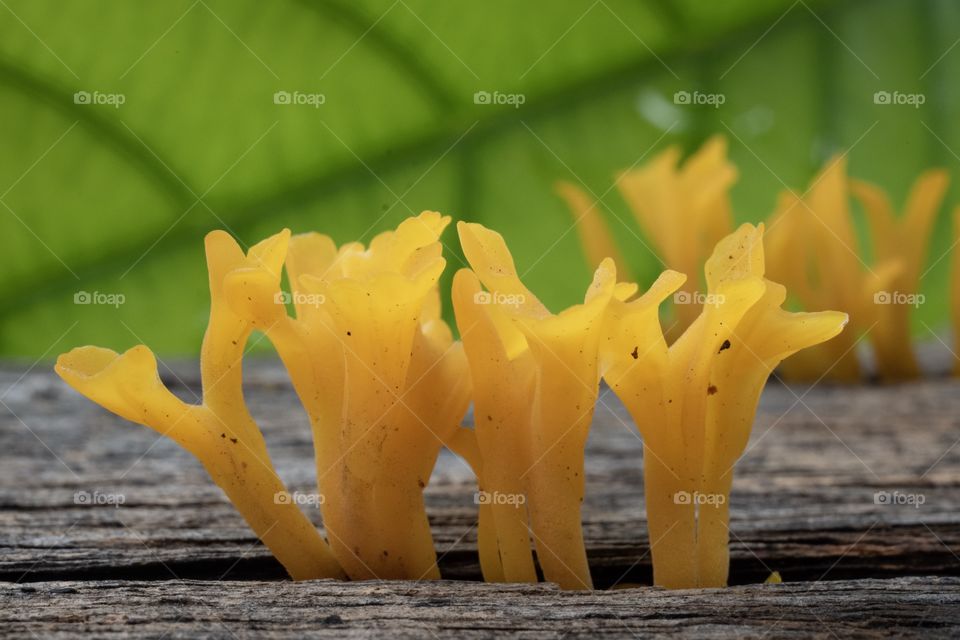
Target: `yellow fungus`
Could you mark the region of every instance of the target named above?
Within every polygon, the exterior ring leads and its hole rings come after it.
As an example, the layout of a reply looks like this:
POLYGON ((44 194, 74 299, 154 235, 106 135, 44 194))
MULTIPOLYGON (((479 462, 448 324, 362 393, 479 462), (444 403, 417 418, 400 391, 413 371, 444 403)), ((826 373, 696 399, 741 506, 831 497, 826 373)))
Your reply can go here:
POLYGON ((598 391, 599 375, 597 356, 607 306, 617 291, 613 260, 605 260, 598 269, 583 303, 552 315, 521 282, 502 236, 478 224, 457 224, 463 250, 473 270, 461 270, 454 279, 454 305, 474 384, 475 438, 482 464, 479 484, 488 497, 501 564, 484 573, 501 573, 509 581, 534 581, 536 576, 530 551, 531 537, 545 578, 567 589, 593 588, 582 537, 581 506, 584 495, 584 450, 598 391))
POLYGON ((845 157, 837 156, 828 161, 803 197, 790 192, 782 193, 770 223, 767 239, 770 276, 784 283, 805 309, 842 309, 850 313, 852 331, 786 361, 783 368, 786 378, 816 380, 822 377, 853 382, 862 376, 857 350, 858 337, 866 335, 875 350, 878 376, 887 380, 915 377, 920 373, 910 343, 909 311, 918 303, 920 275, 933 222, 947 186, 947 173, 937 170, 926 172, 916 181, 907 202, 904 216, 898 220, 886 195, 875 186, 847 178, 845 157), (851 191, 864 206, 874 258, 871 265, 865 262, 856 236, 849 201, 851 191))
POLYGON ((728 574, 729 500, 734 464, 746 446, 759 397, 768 376, 781 360, 800 350, 836 336, 847 322, 847 314, 831 311, 815 313, 788 313, 780 308, 786 296, 785 288, 764 278, 763 228, 746 224, 719 242, 706 264, 707 297, 699 316, 671 346, 664 339, 658 317, 657 306, 683 284, 683 275, 666 271, 645 295, 631 301, 611 301, 606 338, 600 343, 604 377, 631 413, 644 439, 644 470, 647 513, 656 584, 672 588, 725 586, 728 574))
POLYGON ((599 209, 599 203, 595 203, 583 190, 569 183, 559 182, 556 186, 556 191, 566 202, 571 212, 580 241, 590 268, 595 270, 607 256, 614 261, 619 278, 631 279, 630 271, 599 209))
POLYGON ((869 336, 874 349, 878 376, 884 379, 901 379, 918 377, 920 370, 911 344, 910 311, 921 304, 920 280, 934 223, 948 185, 948 176, 945 170, 930 170, 921 175, 913 184, 901 217, 896 217, 887 195, 877 186, 858 180, 851 181, 852 191, 866 211, 876 265, 898 263, 899 267, 888 284, 889 289, 874 294, 874 304, 878 306, 875 327, 869 336))
MULTIPOLYGON (((954 247, 952 251, 950 269, 950 314, 955 346, 953 354, 960 353, 960 250, 956 250, 956 245, 960 243, 960 207, 956 207, 953 212, 954 247)), ((960 359, 954 355, 953 375, 960 378, 960 359)))
MULTIPOLYGON (((716 243, 733 229, 729 191, 737 177, 737 169, 727 158, 727 142, 723 136, 713 136, 681 165, 681 149, 672 146, 643 165, 621 172, 617 178, 617 185, 658 258, 667 268, 688 274, 697 274, 716 243)), ((620 274, 627 276, 622 259, 612 247, 611 234, 589 197, 577 188, 565 184, 561 190, 574 215, 584 251, 594 269, 606 255, 614 257, 620 274)), ((671 339, 681 334, 696 318, 703 283, 699 277, 692 277, 673 299, 674 320, 667 334, 671 339)))
POLYGON ((432 211, 402 222, 398 229, 375 236, 368 248, 353 242, 338 249, 330 238, 316 233, 293 237, 287 267, 291 293, 285 296, 276 280, 265 287, 249 279, 234 281, 236 303, 244 308, 239 311, 275 345, 312 423, 324 522, 334 554, 351 578, 436 579, 440 575, 422 496, 442 445, 455 437, 469 402, 470 381, 463 349, 440 317, 438 279, 445 265, 438 237, 450 219, 432 211), (277 300, 294 302, 297 317, 291 317, 277 300))
POLYGON ((81 347, 59 357, 55 371, 78 392, 120 416, 149 427, 169 437, 198 458, 216 484, 220 486, 250 526, 295 580, 343 577, 343 573, 323 538, 295 504, 284 497, 289 495, 272 466, 263 437, 246 406, 242 393, 242 357, 253 326, 232 311, 225 288, 226 281, 241 274, 257 280, 278 283, 290 232, 284 231, 251 248, 246 256, 226 232, 213 232, 205 238, 211 296, 210 322, 201 349, 202 405, 188 405, 177 398, 161 383, 154 354, 141 344, 122 354, 96 347, 81 347))

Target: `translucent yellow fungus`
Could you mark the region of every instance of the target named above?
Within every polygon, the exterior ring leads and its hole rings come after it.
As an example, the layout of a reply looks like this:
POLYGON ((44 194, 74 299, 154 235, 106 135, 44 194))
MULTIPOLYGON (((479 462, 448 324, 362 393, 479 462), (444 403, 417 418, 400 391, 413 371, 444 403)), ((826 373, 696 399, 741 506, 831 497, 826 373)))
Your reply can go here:
POLYGON ((960 352, 960 250, 956 250, 956 245, 960 243, 960 207, 956 207, 953 214, 954 248, 951 253, 950 278, 950 313, 955 345, 953 372, 954 376, 960 377, 960 358, 955 356, 960 352))
POLYGON ((604 259, 609 257, 614 261, 619 277, 626 280, 632 279, 627 265, 599 208, 599 203, 594 202, 583 190, 570 183, 560 182, 556 186, 557 193, 563 197, 570 209, 583 250, 591 269, 596 269, 604 259))
POLYGON ((856 348, 858 337, 865 334, 873 346, 880 377, 893 379, 918 376, 917 362, 910 345, 909 312, 918 301, 919 279, 932 226, 948 182, 944 171, 929 171, 916 180, 902 218, 898 221, 884 192, 866 182, 848 180, 845 159, 839 155, 829 161, 803 197, 790 192, 782 193, 769 227, 767 239, 770 276, 784 283, 805 309, 842 308, 850 313, 852 329, 839 338, 800 354, 784 363, 784 374, 790 378, 814 380, 824 377, 853 382, 862 376, 856 348), (874 258, 871 265, 864 261, 851 216, 849 197, 851 190, 864 206, 874 258))
POLYGON ((607 305, 616 293, 624 293, 616 284, 613 260, 605 260, 598 269, 583 303, 553 315, 521 282, 502 236, 477 224, 458 223, 461 245, 473 271, 461 270, 455 277, 453 299, 458 323, 474 382, 475 440, 482 467, 479 472, 481 490, 489 503, 500 561, 484 567, 485 575, 500 575, 508 581, 534 581, 536 577, 530 550, 531 537, 545 578, 567 589, 589 589, 592 585, 582 536, 581 507, 584 495, 584 450, 598 391, 599 375, 597 356, 607 305))
POLYGON ((530 434, 531 400, 534 396, 535 361, 527 348, 511 361, 500 341, 496 325, 483 304, 486 300, 479 282, 472 272, 461 269, 454 278, 453 301, 474 384, 474 441, 467 452, 462 445, 459 452, 470 462, 478 479, 481 529, 479 533, 482 570, 486 581, 537 582, 528 523, 526 479, 523 475, 530 464, 528 439, 530 434), (485 544, 493 544, 491 553, 483 554, 485 544))
POLYGON ((866 182, 854 180, 851 184, 853 193, 861 203, 867 215, 875 263, 879 265, 897 263, 899 267, 889 282, 889 289, 874 294, 874 303, 877 307, 877 324, 869 336, 874 349, 878 375, 885 379, 901 379, 917 377, 921 373, 911 344, 910 312, 921 304, 920 281, 934 224, 949 182, 947 172, 943 170, 931 170, 924 173, 914 182, 902 215, 898 219, 887 195, 878 187, 866 182))
MULTIPOLYGON (((769 373, 786 357, 839 334, 848 316, 832 311, 802 314, 782 311, 786 289, 764 278, 763 227, 744 226, 721 240, 706 263, 702 310, 677 339, 669 344, 659 323, 659 305, 686 284, 683 274, 666 270, 646 294, 632 300, 637 285, 617 282, 614 258, 601 260, 583 302, 554 315, 522 284, 502 236, 477 224, 458 224, 461 245, 472 269, 457 272, 452 293, 462 345, 441 318, 438 280, 445 266, 439 238, 450 219, 427 211, 364 245, 352 242, 338 248, 327 235, 279 233, 244 252, 225 232, 212 232, 206 240, 212 313, 201 351, 202 404, 186 405, 162 386, 153 354, 142 344, 123 354, 88 346, 59 357, 56 370, 76 390, 121 416, 158 430, 194 454, 294 579, 327 577, 419 579, 440 577, 422 494, 444 444, 467 460, 478 478, 479 550, 484 577, 490 581, 536 582, 533 548, 545 578, 567 589, 592 588, 581 526, 585 447, 602 373, 632 414, 643 436, 647 507, 656 583, 670 587, 722 586, 728 574, 728 503, 734 464, 746 445, 759 396, 769 373), (263 332, 276 347, 311 422, 327 543, 287 495, 242 396, 242 357, 253 330, 263 332), (473 429, 459 426, 471 397, 476 417, 473 429), (291 291, 280 289, 285 264, 291 291)), ((625 191, 652 188, 660 202, 697 217, 698 242, 728 224, 725 194, 731 180, 720 143, 713 141, 678 173, 672 151, 655 161, 649 176, 624 176, 625 191), (672 185, 667 191, 650 185, 653 176, 672 185), (710 185, 696 191, 691 175, 710 185)), ((878 254, 890 263, 896 229, 885 200, 867 185, 854 187, 875 220, 878 254)), ((922 179, 908 205, 907 221, 927 226, 942 193, 943 179, 935 175, 922 179)), ((602 227, 589 201, 567 189, 567 198, 597 236, 602 227)), ((808 207, 817 212, 836 201, 837 174, 825 174, 826 196, 815 190, 808 207)), ((781 227, 823 242, 816 228, 784 210, 781 227)), ((916 285, 917 273, 898 268, 888 277, 900 287, 916 285)), ((919 263, 924 247, 912 244, 896 253, 919 263)), ((799 296, 817 293, 811 281, 799 279, 799 296)), ((590 250, 597 255, 613 247, 608 236, 590 250)), ((672 248, 686 264, 698 250, 672 248)), ((829 252, 838 273, 852 266, 829 252)), ((829 290, 838 300, 859 299, 849 292, 829 290)), ((785 239, 772 238, 770 246, 786 253, 785 239)), ((874 291, 864 280, 853 284, 857 292, 874 291)))
POLYGON ((728 574, 729 498, 735 463, 747 444, 759 397, 768 376, 781 360, 798 351, 836 336, 847 322, 847 314, 831 311, 815 313, 789 313, 780 308, 787 294, 784 287, 764 278, 763 228, 747 224, 720 241, 706 265, 707 301, 697 318, 671 346, 664 339, 658 317, 658 306, 684 283, 682 274, 666 271, 647 293, 633 301, 612 300, 600 355, 606 380, 628 408, 643 436, 645 490, 655 583, 670 588, 711 587, 725 586, 728 574))
MULTIPOLYGON (((723 136, 714 136, 684 162, 680 163, 682 153, 679 147, 670 147, 645 164, 622 172, 617 179, 618 187, 657 256, 666 267, 686 274, 697 274, 716 243, 732 229, 729 190, 737 178, 737 169, 727 158, 727 143, 723 136)), ((623 262, 612 248, 611 234, 588 196, 572 185, 564 185, 561 192, 574 214, 585 253, 595 269, 603 257, 613 256, 623 275, 623 262)), ((674 298, 674 322, 668 334, 673 339, 696 319, 704 284, 697 277, 690 279, 674 298)))
POLYGON ((253 326, 232 311, 224 283, 239 272, 265 281, 278 283, 290 232, 284 231, 251 248, 247 256, 225 232, 213 232, 206 237, 206 248, 211 296, 210 320, 201 350, 202 405, 189 405, 176 398, 159 380, 156 358, 146 346, 139 345, 122 354, 96 347, 81 347, 58 357, 56 372, 77 391, 116 414, 167 435, 198 458, 216 484, 220 486, 251 527, 294 579, 342 577, 343 573, 323 538, 295 504, 282 498, 287 494, 271 463, 262 434, 249 413, 242 395, 242 356, 253 326))
POLYGON ((334 554, 351 578, 439 579, 434 548, 422 497, 441 447, 455 437, 469 402, 470 382, 464 351, 441 318, 437 281, 445 265, 438 237, 450 220, 433 211, 405 221, 396 230, 375 236, 368 249, 355 242, 337 249, 331 238, 315 233, 293 237, 287 267, 291 293, 281 292, 278 281, 240 275, 230 283, 239 312, 274 343, 312 423, 324 522, 334 554), (294 302, 297 317, 290 317, 280 300, 294 302))

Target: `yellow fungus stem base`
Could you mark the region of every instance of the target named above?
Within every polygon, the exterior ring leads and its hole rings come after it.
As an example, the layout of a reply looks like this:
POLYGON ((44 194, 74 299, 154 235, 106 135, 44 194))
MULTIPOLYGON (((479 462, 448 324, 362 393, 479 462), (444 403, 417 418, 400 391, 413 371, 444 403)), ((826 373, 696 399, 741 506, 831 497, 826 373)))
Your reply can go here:
POLYGON ((654 570, 654 585, 672 589, 693 588, 717 588, 726 586, 729 572, 729 495, 732 477, 732 471, 726 479, 707 482, 701 487, 670 470, 645 446, 644 465, 645 493, 650 541, 654 570))

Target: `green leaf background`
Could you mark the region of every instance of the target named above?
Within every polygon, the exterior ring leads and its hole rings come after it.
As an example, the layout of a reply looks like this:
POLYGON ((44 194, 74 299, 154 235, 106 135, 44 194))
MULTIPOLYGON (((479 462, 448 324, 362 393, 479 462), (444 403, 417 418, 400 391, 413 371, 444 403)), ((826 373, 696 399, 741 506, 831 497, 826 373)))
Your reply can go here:
MULTIPOLYGON (((87 342, 120 349, 143 341, 163 355, 196 354, 206 321, 207 297, 201 238, 210 229, 226 228, 247 245, 288 225, 295 232, 322 230, 339 242, 369 238, 414 213, 429 208, 492 226, 504 233, 529 286, 554 308, 580 300, 589 278, 565 205, 552 191, 556 179, 573 180, 601 197, 622 247, 646 284, 660 269, 611 181, 614 173, 674 143, 690 151, 712 133, 726 133, 742 175, 733 195, 739 220, 759 221, 770 213, 779 189, 804 188, 820 164, 834 151, 850 147, 851 174, 883 184, 900 204, 913 178, 927 166, 947 166, 958 179, 960 89, 953 80, 960 71, 960 4, 946 0, 795 0, 563 0, 362 0, 165 0, 0 0, 0 355, 35 359, 87 342), (927 102, 919 108, 873 104, 874 91, 923 92, 927 102), (723 93, 727 101, 720 107, 674 105, 677 90, 723 93), (321 106, 273 104, 276 91, 324 94, 321 106), (122 306, 73 304, 77 291, 124 294, 122 306), (524 95, 521 106, 474 104, 477 90, 524 95), (77 91, 123 94, 122 106, 74 103, 77 91)), ((952 187, 935 235, 919 320, 940 329, 946 322, 947 251, 953 240, 947 211, 957 201, 952 187)), ((449 262, 447 278, 463 263, 452 228, 444 236, 449 262)))

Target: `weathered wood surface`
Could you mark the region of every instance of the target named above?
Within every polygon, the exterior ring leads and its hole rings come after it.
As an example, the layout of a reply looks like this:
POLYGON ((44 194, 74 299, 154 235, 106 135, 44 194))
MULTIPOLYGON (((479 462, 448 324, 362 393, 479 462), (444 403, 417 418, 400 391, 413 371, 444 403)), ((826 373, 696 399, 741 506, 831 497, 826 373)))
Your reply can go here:
MULTIPOLYGON (((821 626, 802 626, 837 604, 836 616, 867 633, 924 626, 917 611, 896 627, 888 622, 903 609, 889 603, 918 596, 918 610, 944 611, 933 630, 960 624, 955 581, 940 582, 929 576, 960 576, 960 382, 941 378, 895 387, 787 387, 773 382, 765 392, 749 449, 738 466, 731 507, 732 584, 759 583, 774 569, 801 586, 758 587, 721 594, 669 595, 646 591, 639 606, 628 595, 594 594, 581 601, 561 600, 564 606, 548 616, 560 630, 568 604, 584 615, 597 611, 596 625, 616 631, 610 607, 640 608, 629 615, 638 631, 651 622, 730 632, 717 617, 732 606, 769 606, 768 624, 788 608, 787 628, 827 633, 821 626), (861 580, 926 575, 921 581, 863 583, 866 610, 847 616, 846 602, 853 612, 858 582, 824 586, 823 580, 861 580), (882 491, 922 496, 923 504, 877 504, 875 494, 882 491), (811 589, 805 600, 812 614, 785 596, 792 589, 811 589), (660 606, 668 608, 666 621, 655 619, 660 606)), ((23 369, 0 370, 0 580, 38 589, 34 592, 4 584, 5 604, 55 602, 55 581, 74 581, 61 587, 97 594, 99 604, 124 602, 114 621, 122 629, 137 597, 149 599, 152 588, 177 602, 203 601, 221 612, 241 602, 248 621, 258 621, 255 603, 271 601, 246 583, 213 586, 209 583, 127 583, 133 580, 276 580, 284 574, 192 457, 149 430, 113 417, 72 392, 42 364, 23 376, 23 369), (124 496, 120 507, 74 504, 76 491, 124 496), (96 580, 118 581, 118 587, 96 591, 96 580)), ((643 507, 640 438, 620 405, 608 390, 599 405, 587 455, 587 497, 584 509, 585 534, 595 581, 600 588, 622 582, 649 584, 651 575, 643 507)), ((277 468, 292 490, 311 492, 315 474, 307 424, 281 369, 267 361, 248 366, 249 400, 265 434, 277 468)), ((445 453, 426 492, 443 574, 448 579, 477 579, 475 486, 467 466, 445 453)), ((413 589, 429 603, 439 598, 462 613, 464 630, 498 623, 471 621, 470 600, 480 598, 492 603, 506 593, 463 584, 463 601, 446 586, 337 586, 317 584, 302 598, 330 598, 341 588, 372 604, 378 599, 362 589, 388 594, 413 589)), ((195 368, 177 367, 163 376, 186 399, 199 392, 195 368)), ((518 632, 539 630, 537 604, 523 614, 525 595, 515 610, 518 632)), ((385 606, 370 612, 372 630, 397 612, 385 606)), ((85 612, 63 605, 79 624, 101 625, 85 612)), ((537 602, 572 597, 535 589, 537 602)), ((20 611, 3 625, 27 625, 28 613, 20 611)), ((280 612, 293 630, 301 613, 280 612)), ((146 620, 165 620, 177 634, 187 627, 144 613, 146 620)), ((294 586, 271 582, 271 589, 291 593, 294 586)), ((205 620, 199 609, 189 614, 200 624, 205 620)), ((436 629, 457 628, 454 617, 436 629)), ((314 610, 302 620, 320 620, 314 610)), ((215 620, 207 631, 219 634, 215 620)), ((100 632, 115 632, 106 622, 100 632)))
POLYGON ((583 593, 558 591, 548 585, 496 585, 471 582, 373 582, 344 584, 327 582, 54 582, 28 585, 0 584, 0 626, 8 636, 75 638, 82 632, 97 637, 115 637, 132 632, 145 637, 284 638, 324 637, 457 638, 461 640, 498 637, 531 638, 613 637, 635 638, 667 635, 684 638, 889 638, 898 637, 951 638, 958 633, 956 610, 960 607, 960 580, 953 578, 901 578, 893 580, 833 581, 733 587, 729 589, 673 592, 648 588, 583 593))

